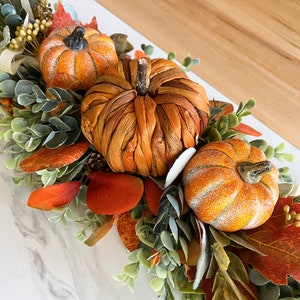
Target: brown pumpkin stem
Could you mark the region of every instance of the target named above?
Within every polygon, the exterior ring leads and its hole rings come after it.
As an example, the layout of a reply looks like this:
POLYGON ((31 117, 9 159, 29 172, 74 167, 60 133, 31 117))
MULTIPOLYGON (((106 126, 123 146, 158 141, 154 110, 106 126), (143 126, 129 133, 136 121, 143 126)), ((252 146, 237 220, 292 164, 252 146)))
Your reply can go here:
POLYGON ((272 170, 272 164, 271 162, 266 160, 267 161, 256 162, 258 163, 244 162, 242 163, 237 166, 237 169, 239 173, 242 178, 246 183, 253 184, 258 183, 261 179, 264 173, 269 172, 272 170))
POLYGON ((137 80, 136 83, 136 88, 138 95, 143 96, 147 94, 147 65, 148 67, 147 61, 145 58, 142 58, 138 59, 137 80))
POLYGON ((85 30, 83 27, 79 26, 77 26, 69 36, 64 39, 64 42, 67 47, 73 50, 80 50, 84 49, 87 45, 88 43, 86 39, 84 38, 85 30))

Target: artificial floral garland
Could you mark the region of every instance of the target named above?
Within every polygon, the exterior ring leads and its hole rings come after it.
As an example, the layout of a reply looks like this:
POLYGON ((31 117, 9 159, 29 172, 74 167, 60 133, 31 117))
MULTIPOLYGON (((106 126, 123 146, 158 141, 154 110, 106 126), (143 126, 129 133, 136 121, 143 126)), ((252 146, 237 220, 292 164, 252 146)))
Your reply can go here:
POLYGON ((97 242, 116 224, 122 241, 129 252, 129 262, 115 278, 134 291, 134 282, 141 267, 147 268, 152 289, 165 299, 174 299, 175 290, 185 299, 295 299, 300 293, 300 253, 296 243, 300 241, 300 220, 299 197, 288 197, 293 187, 293 178, 286 167, 278 168, 269 160, 292 161, 292 155, 284 151, 284 144, 273 147, 259 137, 261 133, 241 122, 249 115, 256 102, 252 99, 240 104, 236 110, 230 103, 207 99, 204 88, 188 79, 186 72, 199 61, 187 56, 180 67, 173 61, 177 56, 171 51, 166 59, 151 58, 154 47, 145 44, 131 56, 127 54, 134 49, 123 34, 115 34, 109 37, 99 31, 96 19, 85 25, 73 19, 60 2, 55 10, 44 0, 31 1, 24 7, 19 0, 1 1, 1 52, 0 57, 1 137, 6 143, 4 152, 10 155, 4 166, 15 171, 14 182, 19 185, 27 184, 34 189, 28 200, 29 207, 50 211, 49 221, 66 224, 72 222, 82 226, 75 237, 91 247, 97 242), (280 259, 280 268, 273 264, 280 259))

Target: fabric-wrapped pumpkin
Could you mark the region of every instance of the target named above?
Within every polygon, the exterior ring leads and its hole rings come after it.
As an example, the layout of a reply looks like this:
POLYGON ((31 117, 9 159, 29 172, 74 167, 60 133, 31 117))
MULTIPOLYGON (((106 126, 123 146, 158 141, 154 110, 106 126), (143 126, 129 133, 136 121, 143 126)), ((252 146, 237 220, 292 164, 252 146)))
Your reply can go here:
POLYGON ((186 202, 192 209, 199 220, 209 224, 220 230, 227 231, 236 231, 242 229, 251 229, 259 226, 269 219, 272 213, 279 196, 278 181, 278 171, 272 163, 266 160, 264 153, 259 148, 252 146, 243 140, 235 139, 231 139, 219 142, 213 142, 201 147, 188 163, 183 172, 184 193, 186 202))
POLYGON ((81 125, 83 133, 86 137, 103 156, 112 170, 118 172, 127 172, 136 174, 158 176, 165 174, 178 156, 184 149, 195 146, 204 129, 207 124, 209 115, 209 103, 204 89, 198 84, 190 80, 177 64, 165 59, 154 59, 143 58, 139 59, 122 59, 118 64, 107 69, 104 76, 100 77, 96 85, 91 88, 84 97, 82 104, 82 110, 81 125))
POLYGON ((72 25, 62 28, 55 28, 41 44, 39 48, 38 57, 39 65, 44 79, 48 87, 53 86, 75 90, 80 89, 87 89, 93 86, 99 76, 103 74, 108 65, 117 63, 118 59, 113 40, 109 37, 92 28, 87 28, 72 25))

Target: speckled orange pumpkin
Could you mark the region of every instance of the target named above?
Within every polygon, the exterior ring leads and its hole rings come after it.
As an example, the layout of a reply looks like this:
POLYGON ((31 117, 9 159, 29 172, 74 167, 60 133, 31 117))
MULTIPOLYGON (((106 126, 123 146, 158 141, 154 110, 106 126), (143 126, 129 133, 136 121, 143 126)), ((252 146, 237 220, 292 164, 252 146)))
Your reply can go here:
POLYGON ((85 28, 78 26, 77 27, 72 25, 64 28, 55 28, 50 34, 40 45, 38 55, 38 61, 44 79, 48 87, 54 86, 58 87, 67 88, 74 90, 81 89, 87 89, 93 86, 98 77, 103 74, 104 70, 108 65, 116 63, 118 59, 115 49, 115 45, 111 38, 92 28, 85 28))
POLYGON ((183 174, 184 193, 186 201, 200 221, 210 224, 219 230, 231 232, 243 229, 251 229, 259 226, 269 219, 272 213, 279 196, 278 183, 278 171, 274 165, 267 161, 263 152, 258 148, 252 146, 246 142, 238 139, 231 139, 223 141, 210 143, 200 148, 184 169, 183 174))
POLYGON ((207 124, 209 115, 209 104, 205 91, 202 86, 190 80, 178 65, 166 59, 151 59, 142 58, 138 60, 124 59, 114 66, 109 67, 104 74, 98 81, 86 94, 81 107, 81 122, 82 132, 87 138, 103 156, 113 171, 140 174, 144 176, 159 176, 165 174, 169 169, 181 152, 187 148, 195 146, 204 129, 207 124))

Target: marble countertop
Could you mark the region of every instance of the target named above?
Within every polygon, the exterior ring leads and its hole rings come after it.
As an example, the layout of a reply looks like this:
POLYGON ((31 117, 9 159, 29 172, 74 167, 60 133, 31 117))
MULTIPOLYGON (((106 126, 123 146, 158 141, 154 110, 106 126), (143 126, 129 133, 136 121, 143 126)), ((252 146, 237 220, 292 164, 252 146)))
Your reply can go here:
MULTIPOLYGON (((1 213, 0 224, 1 247, 0 254, 0 298, 10 300, 51 300, 55 299, 86 300, 106 299, 111 300, 121 299, 126 300, 152 300, 156 297, 149 287, 147 275, 142 269, 136 282, 135 293, 131 293, 127 287, 123 287, 120 283, 114 280, 113 276, 119 273, 124 265, 128 263, 126 250, 120 242, 115 227, 99 243, 92 247, 88 247, 74 238, 76 231, 75 225, 65 227, 48 221, 49 213, 29 208, 26 204, 30 190, 24 187, 15 186, 11 179, 12 174, 3 168, 6 157, 1 153, 0 160, 0 170, 1 174, 0 183, 1 194, 0 199, 0 209, 1 213)), ((93 0, 71 0, 72 5, 78 13, 81 20, 86 23, 96 14, 101 31, 110 34, 117 32, 126 33, 137 48, 142 43, 152 43, 112 14, 93 0)), ((253 125, 263 133, 263 137, 275 146, 284 140, 256 119, 249 117, 248 124, 253 125)), ((295 175, 297 184, 300 184, 300 172, 299 167, 300 151, 287 142, 286 149, 295 155, 297 161, 290 165, 291 173, 295 175)), ((228 100, 224 95, 194 74, 190 72, 190 77, 204 86, 210 97, 228 100)), ((165 57, 165 53, 157 46, 155 55, 165 57)))

